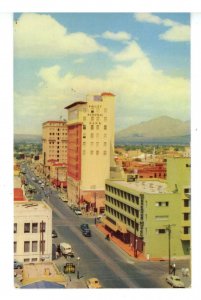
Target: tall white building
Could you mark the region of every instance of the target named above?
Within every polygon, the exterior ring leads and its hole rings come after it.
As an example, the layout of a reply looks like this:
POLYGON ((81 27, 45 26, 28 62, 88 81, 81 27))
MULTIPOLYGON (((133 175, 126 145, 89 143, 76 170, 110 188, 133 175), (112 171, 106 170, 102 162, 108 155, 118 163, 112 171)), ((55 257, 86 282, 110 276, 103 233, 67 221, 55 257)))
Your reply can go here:
POLYGON ((75 102, 65 108, 68 109, 68 121, 67 125, 68 129, 68 139, 67 146, 68 150, 67 157, 67 174, 68 198, 71 202, 78 203, 87 203, 88 207, 98 209, 103 209, 105 196, 105 179, 110 178, 110 168, 113 162, 114 144, 114 135, 115 123, 114 119, 115 101, 115 95, 111 93, 104 93, 97 95, 87 96, 86 101, 81 101, 75 102))

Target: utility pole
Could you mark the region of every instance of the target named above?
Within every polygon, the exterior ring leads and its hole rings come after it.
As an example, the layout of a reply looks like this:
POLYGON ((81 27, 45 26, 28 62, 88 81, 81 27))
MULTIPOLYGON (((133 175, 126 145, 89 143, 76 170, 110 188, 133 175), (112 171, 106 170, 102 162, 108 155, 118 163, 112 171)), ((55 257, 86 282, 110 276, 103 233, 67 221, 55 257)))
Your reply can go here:
POLYGON ((167 226, 166 224, 166 229, 168 232, 168 269, 170 275, 171 272, 171 227, 176 225, 174 224, 168 224, 167 226))

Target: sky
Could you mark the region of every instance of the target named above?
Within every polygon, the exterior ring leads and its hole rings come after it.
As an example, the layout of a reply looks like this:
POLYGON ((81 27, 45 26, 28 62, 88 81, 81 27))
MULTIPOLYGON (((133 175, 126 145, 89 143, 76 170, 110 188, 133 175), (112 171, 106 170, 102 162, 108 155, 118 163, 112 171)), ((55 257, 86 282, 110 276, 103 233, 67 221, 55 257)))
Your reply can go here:
POLYGON ((135 124, 165 115, 185 121, 190 119, 190 14, 184 13, 71 13, 19 13, 14 15, 14 132, 20 134, 41 134, 42 123, 49 120, 67 119, 67 111, 63 108, 75 101, 84 100, 87 94, 93 94, 105 92, 113 92, 116 96, 116 131, 126 128, 135 124))

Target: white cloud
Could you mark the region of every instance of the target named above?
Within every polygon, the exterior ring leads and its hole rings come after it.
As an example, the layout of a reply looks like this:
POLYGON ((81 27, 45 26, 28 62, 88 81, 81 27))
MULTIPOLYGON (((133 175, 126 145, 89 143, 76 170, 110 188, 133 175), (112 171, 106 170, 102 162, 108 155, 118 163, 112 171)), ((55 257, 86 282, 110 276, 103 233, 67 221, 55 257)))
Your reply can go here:
POLYGON ((150 13, 137 13, 133 15, 135 16, 134 17, 137 21, 142 22, 146 22, 160 25, 162 22, 161 18, 157 16, 150 13))
MULTIPOLYGON (((124 128, 135 123, 165 114, 174 117, 185 120, 189 118, 190 104, 190 95, 189 80, 182 77, 172 77, 167 75, 161 70, 156 70, 147 57, 140 48, 139 55, 134 55, 128 66, 117 65, 110 70, 106 75, 104 79, 98 78, 92 78, 85 76, 76 76, 68 71, 63 75, 61 75, 61 66, 57 65, 47 68, 42 68, 38 73, 40 83, 36 89, 27 94, 21 95, 16 95, 15 102, 16 130, 26 130, 33 125, 31 121, 38 123, 38 131, 41 127, 41 123, 49 119, 57 119, 61 114, 67 118, 67 113, 63 108, 74 101, 85 100, 86 94, 99 93, 106 91, 110 91, 117 95, 116 106, 116 125, 117 129, 124 128)), ((127 47, 133 47, 133 43, 127 47)), ((119 62, 124 60, 122 56, 119 62)))
POLYGON ((159 36, 160 39, 172 42, 186 42, 190 40, 190 27, 185 25, 178 25, 171 28, 167 31, 159 36))
POLYGON ((112 40, 117 41, 127 41, 131 39, 131 35, 129 33, 122 31, 120 31, 116 33, 109 31, 107 31, 103 33, 102 36, 103 38, 112 40))
POLYGON ((165 32, 164 33, 159 35, 159 39, 171 42, 185 42, 190 40, 190 26, 188 25, 184 25, 182 24, 169 19, 163 19, 157 16, 150 13, 136 13, 135 15, 134 13, 134 18, 139 22, 144 22, 151 23, 159 25, 162 25, 166 27, 170 27, 170 29, 165 32))
POLYGON ((50 57, 61 56, 65 56, 71 54, 86 54, 96 52, 105 52, 108 50, 106 48, 97 43, 95 39, 82 32, 70 33, 68 31, 65 27, 60 24, 53 18, 49 15, 28 13, 21 15, 18 21, 14 23, 14 43, 15 55, 19 57, 26 58, 50 57))
POLYGON ((132 41, 129 45, 125 47, 122 51, 114 55, 113 54, 113 58, 117 61, 133 61, 133 60, 146 57, 145 53, 142 50, 138 44, 134 41, 132 41))

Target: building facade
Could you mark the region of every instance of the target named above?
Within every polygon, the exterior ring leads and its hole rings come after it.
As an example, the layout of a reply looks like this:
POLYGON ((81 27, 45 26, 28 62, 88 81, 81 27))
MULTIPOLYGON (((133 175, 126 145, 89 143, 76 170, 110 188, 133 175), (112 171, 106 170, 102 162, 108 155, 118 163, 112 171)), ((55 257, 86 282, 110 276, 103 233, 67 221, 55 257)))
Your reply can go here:
POLYGON ((110 177, 110 167, 113 159, 114 147, 114 118, 115 96, 111 93, 102 93, 101 95, 87 96, 86 101, 81 101, 73 103, 65 108, 68 109, 68 135, 67 174, 68 196, 69 201, 76 203, 84 203, 93 208, 99 210, 104 207, 105 191, 105 179, 110 177))
POLYGON ((154 179, 146 180, 140 180, 136 177, 127 177, 127 180, 106 180, 106 192, 105 213, 106 217, 103 221, 107 229, 126 243, 130 243, 134 250, 134 254, 141 253, 148 258, 167 258, 169 255, 169 243, 171 240, 171 255, 174 257, 184 257, 190 255, 190 242, 191 238, 190 231, 191 224, 190 207, 190 158, 173 158, 167 160, 167 181, 154 179))
POLYGON ((14 204, 14 258, 19 261, 25 263, 35 262, 39 262, 44 260, 51 261, 52 257, 52 211, 50 207, 43 201, 15 201, 14 204))
POLYGON ((66 121, 48 121, 42 124, 42 160, 43 170, 47 177, 49 177, 50 169, 50 163, 51 161, 55 161, 61 163, 67 163, 67 125, 66 121))

